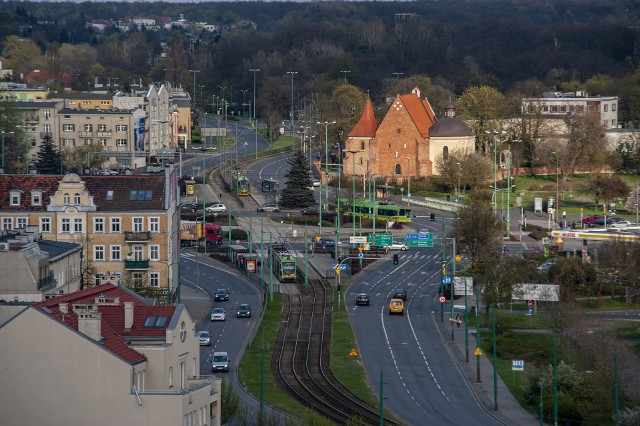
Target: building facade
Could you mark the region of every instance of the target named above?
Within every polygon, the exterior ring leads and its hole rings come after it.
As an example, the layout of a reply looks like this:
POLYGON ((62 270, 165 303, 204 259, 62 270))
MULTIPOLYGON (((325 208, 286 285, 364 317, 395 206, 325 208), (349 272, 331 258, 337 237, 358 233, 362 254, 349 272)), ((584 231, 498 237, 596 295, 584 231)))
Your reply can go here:
POLYGON ((24 176, 8 175, 0 177, 0 201, 0 227, 6 231, 28 226, 37 226, 43 239, 76 243, 82 245, 84 258, 82 266, 84 285, 98 285, 104 283, 122 284, 135 289, 150 287, 175 290, 177 286, 178 258, 179 232, 177 206, 177 177, 174 168, 167 168, 164 175, 142 176, 80 176, 73 174, 62 176, 35 175, 25 180, 24 176))
POLYGON ((522 109, 523 115, 529 114, 540 113, 544 116, 550 118, 562 118, 570 114, 578 114, 593 113, 597 115, 602 125, 608 129, 617 128, 619 124, 618 119, 618 97, 612 96, 589 96, 589 94, 583 91, 576 92, 544 92, 542 98, 526 98, 522 100, 522 109))
POLYGON ((62 106, 62 102, 49 101, 33 102, 16 101, 16 106, 22 117, 22 123, 15 131, 13 137, 17 138, 24 148, 24 152, 29 160, 29 170, 35 169, 35 162, 43 140, 48 137, 56 144, 58 131, 56 125, 58 112, 62 106))
POLYGON ((0 405, 4 423, 14 425, 54 424, 77 425, 139 425, 143 426, 220 425, 221 380, 200 374, 200 349, 193 318, 185 306, 148 306, 140 297, 124 288, 106 284, 47 300, 29 307, 0 306, 0 346, 0 363, 5 366, 0 372, 0 381, 11 384, 0 389, 0 405))

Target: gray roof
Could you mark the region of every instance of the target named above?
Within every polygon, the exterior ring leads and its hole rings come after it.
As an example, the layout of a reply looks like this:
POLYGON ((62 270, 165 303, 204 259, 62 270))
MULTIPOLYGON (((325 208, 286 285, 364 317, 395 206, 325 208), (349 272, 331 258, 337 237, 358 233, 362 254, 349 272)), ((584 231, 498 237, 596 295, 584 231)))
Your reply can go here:
POLYGON ((46 108, 54 108, 58 106, 62 101, 47 101, 43 102, 25 101, 16 101, 16 107, 20 109, 33 108, 37 109, 46 108))
POLYGON ((64 108, 59 110, 58 114, 71 114, 88 115, 95 114, 99 115, 112 114, 128 114, 139 108, 125 109, 116 109, 112 108, 98 109, 82 109, 64 108))
POLYGON ((81 246, 78 244, 66 242, 59 241, 43 240, 39 240, 38 244, 41 250, 48 253, 51 261, 58 257, 63 255, 67 255, 75 252, 81 250, 81 246))
POLYGON ((443 117, 434 124, 429 130, 429 137, 452 137, 473 136, 474 134, 470 126, 460 119, 456 117, 443 117))
POLYGON ((182 98, 173 98, 172 101, 172 103, 178 106, 183 107, 190 107, 191 103, 192 102, 188 99, 182 98))

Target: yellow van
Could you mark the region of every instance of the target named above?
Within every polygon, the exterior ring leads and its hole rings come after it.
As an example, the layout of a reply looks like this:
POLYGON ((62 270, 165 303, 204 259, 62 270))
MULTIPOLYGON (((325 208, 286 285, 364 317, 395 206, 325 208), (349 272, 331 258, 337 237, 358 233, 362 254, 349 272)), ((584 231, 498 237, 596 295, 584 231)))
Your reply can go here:
POLYGON ((389 314, 391 315, 396 314, 403 315, 404 311, 404 303, 402 299, 394 298, 390 300, 389 310, 389 314))

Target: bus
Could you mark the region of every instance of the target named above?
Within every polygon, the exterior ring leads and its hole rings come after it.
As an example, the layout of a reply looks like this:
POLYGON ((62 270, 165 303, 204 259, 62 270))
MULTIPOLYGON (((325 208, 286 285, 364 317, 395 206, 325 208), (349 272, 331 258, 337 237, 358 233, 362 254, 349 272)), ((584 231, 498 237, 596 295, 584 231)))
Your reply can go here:
POLYGON ((273 244, 270 248, 270 259, 272 263, 273 272, 280 282, 285 283, 292 283, 296 281, 296 259, 292 254, 285 249, 284 245, 280 244, 273 244))
POLYGON ((340 199, 340 207, 341 213, 345 215, 372 219, 376 218, 378 220, 409 223, 411 222, 411 209, 406 207, 400 206, 379 201, 372 201, 360 199, 356 199, 354 204, 350 199, 340 199))

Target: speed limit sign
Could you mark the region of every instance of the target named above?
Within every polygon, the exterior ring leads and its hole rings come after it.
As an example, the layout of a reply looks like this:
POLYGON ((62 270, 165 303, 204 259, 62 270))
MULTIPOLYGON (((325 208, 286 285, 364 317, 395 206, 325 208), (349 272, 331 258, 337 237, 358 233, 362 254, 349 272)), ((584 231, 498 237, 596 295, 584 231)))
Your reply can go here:
POLYGON ((439 298, 439 302, 441 303, 445 303, 446 299, 444 296, 440 296, 439 298))
POLYGON ((531 308, 533 307, 533 302, 532 300, 528 300, 528 307, 531 308))

